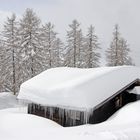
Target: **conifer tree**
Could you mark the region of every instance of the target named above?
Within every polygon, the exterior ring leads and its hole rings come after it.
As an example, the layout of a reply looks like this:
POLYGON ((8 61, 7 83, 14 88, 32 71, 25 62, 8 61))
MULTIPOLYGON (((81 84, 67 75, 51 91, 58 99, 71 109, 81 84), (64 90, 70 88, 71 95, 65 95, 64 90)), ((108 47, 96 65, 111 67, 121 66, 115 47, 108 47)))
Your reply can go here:
POLYGON ((87 52, 86 56, 87 66, 88 68, 99 67, 100 62, 100 58, 101 56, 99 52, 100 46, 99 48, 98 38, 96 34, 95 35, 94 27, 91 25, 88 29, 88 33, 86 39, 86 45, 87 49, 86 47, 87 51, 85 52, 87 52))
POLYGON ((16 94, 18 86, 18 83, 16 83, 16 78, 18 74, 17 69, 17 60, 18 62, 17 51, 19 46, 18 29, 18 25, 16 21, 16 17, 15 14, 12 14, 11 18, 8 17, 6 23, 5 21, 4 28, 2 34, 2 38, 3 42, 1 47, 4 47, 2 48, 3 56, 1 56, 1 76, 3 83, 5 86, 5 90, 7 90, 11 91, 15 94, 16 94))
POLYGON ((56 45, 55 50, 55 66, 58 67, 65 66, 63 65, 64 63, 64 51, 63 53, 64 49, 64 43, 60 40, 62 39, 58 38, 56 39, 56 43, 55 47, 56 45))
POLYGON ((45 59, 44 63, 45 69, 52 68, 52 67, 56 67, 57 63, 56 65, 56 59, 58 56, 56 55, 58 55, 57 51, 59 51, 57 47, 57 36, 56 38, 57 33, 54 30, 54 25, 50 22, 48 23, 47 23, 43 26, 42 31, 41 38, 42 36, 42 45, 44 49, 44 57, 45 57, 44 61, 45 59))
POLYGON ((20 37, 20 44, 21 48, 20 55, 21 57, 20 62, 22 67, 20 68, 23 81, 28 79, 36 75, 42 71, 43 70, 41 60, 42 60, 42 56, 41 52, 42 48, 40 40, 40 24, 41 22, 39 18, 36 14, 32 9, 26 9, 26 10, 21 20, 20 21, 19 33, 20 37))
POLYGON ((119 27, 118 25, 115 25, 115 28, 113 34, 113 39, 111 43, 109 48, 106 51, 107 66, 112 66, 127 65, 133 65, 132 60, 132 59, 129 55, 130 51, 129 47, 128 49, 127 41, 120 36, 119 27))
POLYGON ((66 53, 66 57, 65 57, 67 65, 66 63, 66 65, 73 67, 78 67, 79 63, 78 65, 79 61, 78 63, 79 59, 78 61, 79 55, 80 46, 79 37, 80 39, 79 35, 81 35, 80 32, 81 32, 80 25, 77 20, 73 20, 72 22, 73 23, 69 25, 70 29, 71 30, 67 31, 67 40, 66 53))

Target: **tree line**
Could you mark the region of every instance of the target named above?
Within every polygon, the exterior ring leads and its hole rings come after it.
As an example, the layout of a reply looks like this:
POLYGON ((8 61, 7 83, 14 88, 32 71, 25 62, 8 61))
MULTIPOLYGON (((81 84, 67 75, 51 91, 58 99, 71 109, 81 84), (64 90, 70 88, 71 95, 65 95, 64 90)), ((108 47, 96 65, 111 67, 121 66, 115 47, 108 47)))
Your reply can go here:
MULTIPOLYGON (((46 23, 43 25, 40 19, 33 10, 28 8, 23 15, 21 19, 17 20, 15 14, 7 18, 7 20, 4 24, 3 29, 0 34, 0 92, 5 91, 11 91, 15 94, 17 93, 21 84, 25 81, 33 77, 43 71, 50 68, 66 66, 70 67, 89 68, 100 67, 101 52, 100 54, 101 49, 101 45, 98 40, 98 36, 95 34, 95 30, 92 24, 88 29, 86 35, 83 35, 82 30, 80 27, 80 23, 76 20, 73 20, 69 27, 67 31, 66 41, 65 43, 58 37, 58 33, 55 31, 54 26, 51 22, 46 23)), ((122 38, 119 32, 119 26, 115 25, 112 42, 108 48, 105 53, 106 57, 107 66, 130 65, 134 65, 130 56, 130 50, 126 40, 122 38)))

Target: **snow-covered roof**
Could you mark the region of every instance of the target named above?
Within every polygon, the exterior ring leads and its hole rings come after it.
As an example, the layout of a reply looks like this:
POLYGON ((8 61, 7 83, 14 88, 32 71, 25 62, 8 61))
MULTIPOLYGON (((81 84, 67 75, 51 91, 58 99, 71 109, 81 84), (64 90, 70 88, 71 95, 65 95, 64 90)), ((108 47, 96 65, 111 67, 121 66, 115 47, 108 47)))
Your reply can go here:
POLYGON ((74 68, 62 67, 49 69, 45 71, 31 79, 25 82, 21 85, 20 91, 18 97, 20 99, 30 100, 30 101, 41 104, 54 106, 67 107, 79 109, 89 109, 94 107, 111 96, 130 83, 138 78, 140 78, 140 68, 132 66, 120 66, 116 67, 106 67, 94 68, 86 69, 74 68))

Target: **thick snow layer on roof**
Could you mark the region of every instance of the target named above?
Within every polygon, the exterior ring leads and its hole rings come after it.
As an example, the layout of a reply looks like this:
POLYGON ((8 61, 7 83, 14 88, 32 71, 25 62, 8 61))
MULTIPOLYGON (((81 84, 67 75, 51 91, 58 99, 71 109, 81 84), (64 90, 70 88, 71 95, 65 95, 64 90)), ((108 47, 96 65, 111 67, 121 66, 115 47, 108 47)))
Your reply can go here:
POLYGON ((61 106, 66 107, 77 108, 81 109, 82 108, 87 109, 95 107, 97 105, 130 83, 138 78, 140 78, 140 68, 135 67, 131 66, 120 66, 116 67, 107 67, 95 68, 85 69, 73 68, 63 67, 50 69, 45 71, 31 79, 22 84, 20 90, 18 98, 21 99, 30 100, 37 103, 46 105, 61 106))

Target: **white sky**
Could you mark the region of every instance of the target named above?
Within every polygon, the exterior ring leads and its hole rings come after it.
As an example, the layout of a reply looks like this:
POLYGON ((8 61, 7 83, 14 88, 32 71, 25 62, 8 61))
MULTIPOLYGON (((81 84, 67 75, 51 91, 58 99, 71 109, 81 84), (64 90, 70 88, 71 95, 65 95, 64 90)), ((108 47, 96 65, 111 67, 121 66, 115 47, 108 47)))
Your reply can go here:
MULTIPOLYGON (((77 19, 81 24, 81 26, 85 33, 89 25, 92 24, 95 26, 96 34, 98 35, 102 49, 104 50, 108 47, 110 42, 112 38, 112 34, 114 26, 117 22, 120 26, 120 31, 123 37, 127 40, 131 50, 132 50, 132 57, 137 65, 140 66, 140 41, 139 37, 140 23, 140 15, 139 17, 140 10, 139 5, 140 7, 140 0, 0 0, 0 25, 1 27, 3 22, 6 18, 6 16, 10 15, 11 12, 13 12, 19 15, 19 16, 23 14, 26 8, 33 8, 34 10, 37 14, 41 18, 43 22, 47 22, 51 21, 56 27, 56 31, 61 34, 60 35, 61 38, 64 39, 66 32, 67 29, 68 31, 68 24, 72 24, 71 23, 73 19, 77 19)), ((104 64, 104 59, 103 62, 104 64)))

